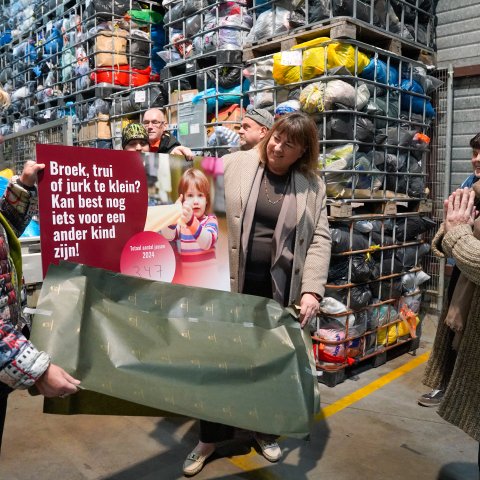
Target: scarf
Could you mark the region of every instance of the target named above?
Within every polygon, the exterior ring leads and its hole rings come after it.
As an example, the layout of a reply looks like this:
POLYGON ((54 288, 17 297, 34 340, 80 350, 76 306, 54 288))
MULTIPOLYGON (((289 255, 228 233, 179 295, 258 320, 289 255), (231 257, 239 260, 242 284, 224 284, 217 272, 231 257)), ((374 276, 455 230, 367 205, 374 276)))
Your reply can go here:
MULTIPOLYGON (((458 351, 459 344, 467 321, 469 311, 475 288, 475 284, 467 278, 461 271, 460 274, 444 321, 449 328, 455 332, 455 336, 452 343, 453 348, 458 351)), ((473 234, 476 239, 480 240, 480 218, 474 221, 473 234)))

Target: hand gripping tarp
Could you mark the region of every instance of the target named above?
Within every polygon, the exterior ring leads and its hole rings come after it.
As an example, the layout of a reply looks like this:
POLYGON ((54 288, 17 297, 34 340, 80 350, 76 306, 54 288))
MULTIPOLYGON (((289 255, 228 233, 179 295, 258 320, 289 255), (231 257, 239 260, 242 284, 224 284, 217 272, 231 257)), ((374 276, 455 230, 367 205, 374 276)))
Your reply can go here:
POLYGON ((46 400, 45 411, 52 413, 67 413, 155 415, 175 414, 222 423, 254 431, 302 438, 308 435, 311 419, 319 408, 318 384, 315 374, 310 337, 307 332, 302 331, 288 309, 281 308, 275 301, 259 297, 150 281, 90 267, 64 262, 57 266, 50 266, 43 284, 35 315, 32 338, 37 347, 48 352, 54 362, 82 381, 82 391, 65 399, 46 400))

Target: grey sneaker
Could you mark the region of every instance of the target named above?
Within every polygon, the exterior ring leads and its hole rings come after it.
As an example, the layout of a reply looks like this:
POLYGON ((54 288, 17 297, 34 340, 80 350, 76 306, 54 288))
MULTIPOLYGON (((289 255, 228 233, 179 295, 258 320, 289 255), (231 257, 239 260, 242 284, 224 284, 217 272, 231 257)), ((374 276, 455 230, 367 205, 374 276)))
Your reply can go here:
POLYGON ((432 391, 425 394, 418 398, 418 403, 423 406, 428 407, 435 407, 439 406, 442 400, 444 395, 444 391, 439 389, 433 389, 432 391))

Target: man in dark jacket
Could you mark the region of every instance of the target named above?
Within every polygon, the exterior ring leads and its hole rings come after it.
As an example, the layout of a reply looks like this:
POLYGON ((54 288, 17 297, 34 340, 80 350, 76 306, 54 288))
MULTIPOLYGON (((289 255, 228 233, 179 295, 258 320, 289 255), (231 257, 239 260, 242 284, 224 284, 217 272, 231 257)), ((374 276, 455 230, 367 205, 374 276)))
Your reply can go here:
POLYGON ((143 119, 143 124, 147 130, 149 136, 150 152, 167 153, 174 155, 181 155, 189 160, 193 160, 193 152, 187 147, 180 145, 176 138, 171 135, 166 129, 167 126, 164 113, 159 108, 151 108, 145 112, 143 119))

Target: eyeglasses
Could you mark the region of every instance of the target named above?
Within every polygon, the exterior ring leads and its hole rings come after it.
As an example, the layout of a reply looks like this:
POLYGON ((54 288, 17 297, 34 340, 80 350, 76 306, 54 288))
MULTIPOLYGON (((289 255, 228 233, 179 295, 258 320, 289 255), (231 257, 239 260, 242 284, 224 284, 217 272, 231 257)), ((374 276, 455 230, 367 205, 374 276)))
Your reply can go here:
POLYGON ((166 125, 166 122, 164 121, 152 120, 154 121, 144 121, 141 123, 145 126, 147 126, 150 124, 156 127, 158 126, 162 126, 166 125))

